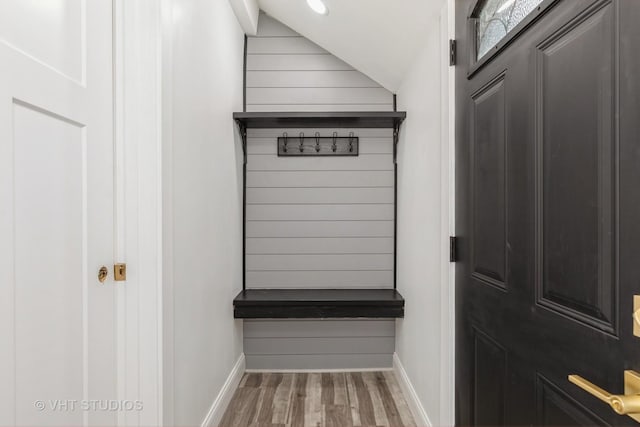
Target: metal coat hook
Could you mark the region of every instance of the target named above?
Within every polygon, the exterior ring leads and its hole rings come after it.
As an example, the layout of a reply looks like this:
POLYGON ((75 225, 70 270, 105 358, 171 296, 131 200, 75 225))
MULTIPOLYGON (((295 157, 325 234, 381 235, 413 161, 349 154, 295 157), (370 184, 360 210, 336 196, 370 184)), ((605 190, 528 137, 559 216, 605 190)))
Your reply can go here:
POLYGON ((290 145, 289 136, 285 131, 277 139, 277 144, 278 156, 292 157, 321 156, 327 156, 331 157, 342 156, 359 156, 359 137, 353 132, 349 132, 349 135, 339 136, 339 132, 333 131, 331 135, 323 136, 321 131, 314 131, 314 135, 307 135, 306 137, 304 132, 299 132, 299 143, 292 142, 295 137, 292 137, 291 147, 290 145))

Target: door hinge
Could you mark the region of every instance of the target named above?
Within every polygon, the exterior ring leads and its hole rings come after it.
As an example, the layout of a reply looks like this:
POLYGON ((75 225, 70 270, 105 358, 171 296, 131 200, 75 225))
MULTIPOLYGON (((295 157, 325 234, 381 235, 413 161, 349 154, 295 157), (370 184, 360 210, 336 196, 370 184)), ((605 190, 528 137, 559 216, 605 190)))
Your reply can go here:
POLYGON ((456 40, 452 39, 450 40, 449 41, 449 54, 450 66, 455 66, 457 61, 456 62, 457 56, 457 44, 456 40))
POLYGON ((458 261, 457 252, 457 239, 459 239, 455 236, 450 236, 450 262, 456 262, 458 261))
POLYGON ((119 263, 114 265, 114 281, 126 281, 127 277, 127 267, 126 263, 119 263))

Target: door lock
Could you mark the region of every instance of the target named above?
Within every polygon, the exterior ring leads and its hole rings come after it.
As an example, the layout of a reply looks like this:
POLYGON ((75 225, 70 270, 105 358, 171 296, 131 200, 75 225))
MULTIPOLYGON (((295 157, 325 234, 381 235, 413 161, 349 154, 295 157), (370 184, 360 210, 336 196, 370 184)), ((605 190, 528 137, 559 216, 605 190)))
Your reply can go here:
POLYGON ((624 371, 625 394, 621 395, 614 395, 608 392, 594 384, 577 375, 569 375, 569 381, 606 403, 608 403, 614 411, 620 415, 627 415, 636 421, 640 423, 640 374, 631 370, 624 371))
POLYGON ((126 263, 119 263, 114 265, 114 280, 117 281, 126 281, 126 274, 127 272, 126 267, 126 263))
POLYGON ((104 266, 103 266, 99 269, 98 274, 98 280, 101 284, 104 283, 108 275, 108 269, 104 266))

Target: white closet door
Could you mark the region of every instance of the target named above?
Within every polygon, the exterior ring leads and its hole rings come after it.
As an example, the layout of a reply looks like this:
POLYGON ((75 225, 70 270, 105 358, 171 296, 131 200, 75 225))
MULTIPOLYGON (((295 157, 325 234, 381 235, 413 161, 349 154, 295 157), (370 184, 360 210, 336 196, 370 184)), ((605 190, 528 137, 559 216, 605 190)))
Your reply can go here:
POLYGON ((115 425, 117 413, 104 407, 104 402, 116 399, 115 308, 113 275, 114 249, 113 87, 112 58, 112 4, 110 0, 0 0, 0 425, 74 425, 115 425), (96 278, 102 265, 109 267, 109 276, 102 285, 96 278))

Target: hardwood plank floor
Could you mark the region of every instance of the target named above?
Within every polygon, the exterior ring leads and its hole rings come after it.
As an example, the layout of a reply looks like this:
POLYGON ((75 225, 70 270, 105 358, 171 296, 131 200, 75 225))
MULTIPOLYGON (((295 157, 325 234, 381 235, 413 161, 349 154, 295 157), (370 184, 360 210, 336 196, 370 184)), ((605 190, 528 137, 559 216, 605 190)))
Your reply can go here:
POLYGON ((391 371, 374 372, 316 373, 248 373, 244 375, 223 417, 220 427, 410 427, 415 427, 415 423, 395 377, 391 371))

